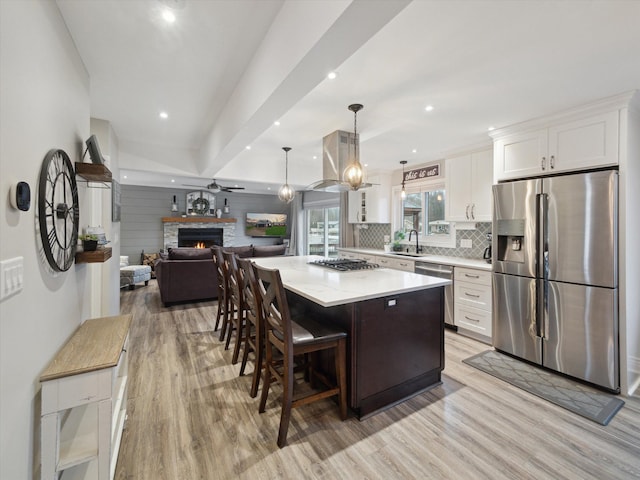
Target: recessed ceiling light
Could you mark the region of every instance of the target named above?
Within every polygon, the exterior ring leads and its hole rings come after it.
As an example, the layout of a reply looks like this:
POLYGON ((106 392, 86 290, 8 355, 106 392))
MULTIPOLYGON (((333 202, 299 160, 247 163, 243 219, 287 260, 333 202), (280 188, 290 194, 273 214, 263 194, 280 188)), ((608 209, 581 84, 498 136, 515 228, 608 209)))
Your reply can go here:
POLYGON ((413 154, 417 153, 417 149, 412 149, 412 153, 415 153, 413 154))
POLYGON ((434 107, 431 105, 427 105, 425 108, 426 111, 428 112, 433 111, 434 107))
POLYGON ((167 9, 166 9, 162 12, 162 16, 164 20, 168 23, 174 23, 176 19, 175 14, 171 11, 167 9))
POLYGON ((161 113, 160 111, 159 117, 162 119, 167 119, 168 117, 168 113, 164 111, 162 111, 161 113))
POLYGON ((336 78, 337 77, 337 73, 335 72, 329 72, 327 76, 328 79, 332 80, 336 78))
POLYGON ((317 158, 316 154, 315 156, 314 154, 313 159, 316 160, 317 158))
POLYGON ((175 183, 175 179, 171 179, 171 183, 175 183))
POLYGON ((126 179, 128 178, 127 175, 124 175, 123 178, 126 179))
POLYGON ((488 126, 488 131, 492 131, 496 129, 495 128, 494 126, 490 126, 489 128, 488 126))
POLYGON ((267 187, 267 190, 271 190, 271 187, 267 187))
POLYGON ((251 146, 249 145, 248 144, 245 148, 247 149, 245 150, 251 150, 251 146))
POLYGON ((275 121, 274 124, 276 126, 280 126, 280 122, 279 121, 275 121))
POLYGON ((368 167, 368 164, 366 163, 365 162, 364 167, 368 167))

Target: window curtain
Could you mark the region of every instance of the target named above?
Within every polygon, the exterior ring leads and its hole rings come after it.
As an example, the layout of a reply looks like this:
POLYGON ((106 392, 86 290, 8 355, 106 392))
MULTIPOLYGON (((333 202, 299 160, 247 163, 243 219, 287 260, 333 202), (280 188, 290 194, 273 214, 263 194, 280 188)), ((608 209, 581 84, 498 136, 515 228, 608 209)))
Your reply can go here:
POLYGON ((304 192, 297 192, 291 203, 291 216, 292 220, 290 233, 289 248, 289 254, 296 255, 303 255, 304 223, 304 212, 303 210, 304 192))
POLYGON ((339 234, 340 238, 339 243, 340 247, 355 247, 353 224, 349 223, 348 218, 348 192, 340 192, 340 215, 339 234))

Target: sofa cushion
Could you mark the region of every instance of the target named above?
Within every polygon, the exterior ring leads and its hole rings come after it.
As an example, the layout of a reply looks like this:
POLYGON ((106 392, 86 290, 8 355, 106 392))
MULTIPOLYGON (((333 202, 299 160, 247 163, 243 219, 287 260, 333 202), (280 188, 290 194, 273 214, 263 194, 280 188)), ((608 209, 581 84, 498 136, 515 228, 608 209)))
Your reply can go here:
POLYGON ((187 247, 180 247, 176 248, 168 248, 168 260, 199 260, 212 259, 212 252, 209 248, 202 249, 187 247))
POLYGON ((284 255, 286 250, 286 245, 280 244, 281 245, 276 245, 254 246, 253 249, 254 250, 253 255, 255 257, 266 257, 273 256, 284 255))
POLYGON ((254 247, 251 245, 247 246, 239 246, 231 247, 233 246, 223 248, 223 251, 227 252, 231 252, 235 253, 238 257, 242 258, 246 258, 254 256, 254 247))

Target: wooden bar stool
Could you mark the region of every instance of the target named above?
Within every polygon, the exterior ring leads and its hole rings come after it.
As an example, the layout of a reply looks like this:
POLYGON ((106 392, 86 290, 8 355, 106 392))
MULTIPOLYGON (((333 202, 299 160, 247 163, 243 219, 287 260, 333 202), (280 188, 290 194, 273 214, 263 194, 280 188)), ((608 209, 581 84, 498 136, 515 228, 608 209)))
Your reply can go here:
POLYGON ((218 285, 218 306, 214 331, 217 331, 220 326, 220 322, 222 321, 222 326, 219 337, 220 341, 224 340, 229 322, 229 301, 227 281, 225 269, 224 260, 222 253, 222 248, 218 246, 212 246, 213 256, 213 260, 216 267, 216 274, 218 285))
POLYGON ((254 356, 254 368, 250 393, 251 398, 256 398, 263 366, 264 350, 264 317, 262 309, 262 305, 254 272, 251 260, 241 258, 237 258, 237 262, 243 295, 244 300, 247 308, 246 313, 246 329, 243 355, 240 372, 243 376, 248 359, 249 353, 253 352, 254 356))
POLYGON ((343 421, 347 416, 346 363, 346 332, 330 325, 320 324, 307 317, 296 317, 294 322, 291 317, 279 270, 264 268, 253 264, 265 316, 264 324, 265 332, 266 361, 263 387, 259 409, 260 414, 264 412, 271 381, 276 380, 282 384, 283 388, 282 410, 277 444, 281 448, 285 445, 291 413, 291 409, 338 394, 340 417, 343 421), (327 386, 326 390, 293 400, 294 380, 294 357, 313 353, 330 349, 334 350, 336 382, 331 382, 326 376, 312 368, 308 371, 310 380, 318 379, 327 386), (274 350, 282 354, 282 362, 274 360, 274 350))
POLYGON ((247 310, 241 285, 242 280, 239 273, 235 253, 229 252, 223 250, 224 263, 228 281, 228 294, 230 305, 229 315, 231 319, 225 348, 228 348, 232 334, 235 332, 235 343, 232 358, 232 364, 236 364, 238 360, 241 347, 246 340, 246 312, 247 310))

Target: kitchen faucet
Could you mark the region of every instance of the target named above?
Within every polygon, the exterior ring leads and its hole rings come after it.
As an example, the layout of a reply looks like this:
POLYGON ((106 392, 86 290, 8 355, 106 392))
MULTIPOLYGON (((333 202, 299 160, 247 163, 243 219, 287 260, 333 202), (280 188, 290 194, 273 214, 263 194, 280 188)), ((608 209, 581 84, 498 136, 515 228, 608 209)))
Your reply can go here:
POLYGON ((411 241, 411 237, 414 232, 415 232, 416 240, 416 254, 422 252, 422 248, 419 244, 418 242, 419 238, 418 239, 418 234, 417 230, 414 229, 410 230, 410 231, 408 240, 411 241))

